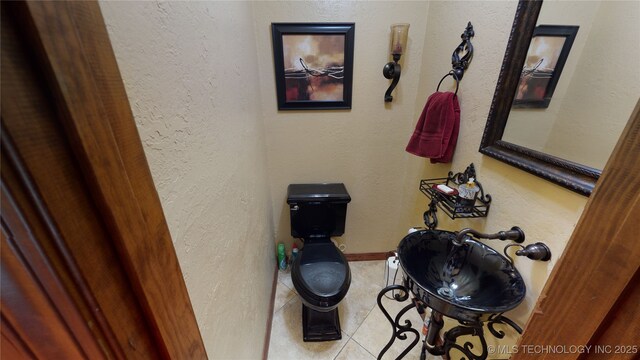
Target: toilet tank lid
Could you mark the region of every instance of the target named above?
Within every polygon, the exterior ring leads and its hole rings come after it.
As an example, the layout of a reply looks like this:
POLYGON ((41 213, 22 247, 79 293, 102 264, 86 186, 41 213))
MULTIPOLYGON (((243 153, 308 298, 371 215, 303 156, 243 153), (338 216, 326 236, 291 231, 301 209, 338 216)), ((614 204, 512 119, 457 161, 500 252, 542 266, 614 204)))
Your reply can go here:
POLYGON ((318 202, 327 202, 331 201, 336 202, 346 203, 350 202, 351 198, 347 191, 346 186, 342 183, 319 183, 315 184, 290 184, 288 187, 288 191, 287 204, 309 201, 318 202))

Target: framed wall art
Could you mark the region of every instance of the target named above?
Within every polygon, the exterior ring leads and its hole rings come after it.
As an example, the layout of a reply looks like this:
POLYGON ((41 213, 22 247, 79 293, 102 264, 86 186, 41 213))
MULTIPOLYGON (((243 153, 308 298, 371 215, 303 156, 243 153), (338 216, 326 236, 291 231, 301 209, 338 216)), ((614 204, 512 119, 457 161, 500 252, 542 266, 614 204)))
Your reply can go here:
POLYGON ((534 30, 516 92, 513 104, 513 108, 547 108, 550 102, 577 33, 580 26, 539 25, 534 30))
POLYGON ((355 23, 272 23, 272 33, 278 110, 310 110, 351 109, 354 54, 354 43, 355 23))

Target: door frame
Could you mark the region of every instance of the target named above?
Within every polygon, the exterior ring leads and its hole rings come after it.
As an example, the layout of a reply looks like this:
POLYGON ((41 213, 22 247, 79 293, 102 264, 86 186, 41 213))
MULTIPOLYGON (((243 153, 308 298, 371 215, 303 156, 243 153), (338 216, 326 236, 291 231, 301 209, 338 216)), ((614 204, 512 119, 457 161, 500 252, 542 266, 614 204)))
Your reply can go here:
MULTIPOLYGON (((38 82, 50 94, 55 112, 51 126, 60 129, 61 152, 69 152, 96 211, 104 225, 111 247, 115 249, 118 264, 125 270, 127 286, 134 294, 155 347, 162 358, 207 358, 206 353, 161 205, 148 165, 98 2, 56 2, 22 1, 2 3, 3 19, 10 19, 19 43, 30 52, 29 61, 23 68, 37 69, 40 76, 38 82)), ((9 142, 15 145, 12 166, 24 166, 26 176, 10 184, 15 189, 22 187, 34 201, 42 197, 37 191, 38 181, 54 183, 56 179, 28 179, 31 168, 48 166, 29 155, 29 151, 51 151, 36 141, 43 132, 43 127, 27 128, 10 124, 18 122, 21 116, 5 117, 6 100, 3 105, 3 151, 9 142), (36 188, 26 186, 34 180, 36 188)), ((90 259, 66 259, 66 265, 61 264, 60 272, 90 259)), ((83 294, 86 303, 96 302, 95 294, 83 294)), ((87 245, 66 240, 66 247, 87 245)), ((120 343, 121 347, 130 348, 135 344, 120 343)), ((12 94, 6 94, 8 101, 13 102, 12 94)), ((24 91, 14 96, 30 96, 24 91)), ((112 313, 104 316, 119 316, 112 313)))
MULTIPOLYGON (((640 245, 637 227, 640 222, 640 140, 640 102, 639 100, 626 126, 594 189, 558 263, 554 268, 541 294, 520 340, 518 350, 522 350, 513 356, 514 360, 531 358, 532 354, 525 352, 527 346, 567 346, 591 345, 628 346, 637 345, 640 322, 640 295, 639 287, 640 245), (602 341, 617 341, 608 344, 602 341)), ((545 353, 535 353, 536 359, 549 359, 553 358, 572 359, 606 356, 592 348, 590 352, 581 354, 577 352, 559 354, 545 353)), ((618 359, 637 357, 639 353, 616 353, 618 359)))

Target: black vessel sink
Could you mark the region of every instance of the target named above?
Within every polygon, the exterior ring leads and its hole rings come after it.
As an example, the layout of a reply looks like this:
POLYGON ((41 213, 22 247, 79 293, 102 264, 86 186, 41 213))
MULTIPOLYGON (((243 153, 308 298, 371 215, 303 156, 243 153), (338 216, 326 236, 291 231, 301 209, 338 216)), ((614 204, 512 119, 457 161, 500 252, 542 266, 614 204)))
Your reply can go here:
POLYGON ((527 289, 520 274, 504 256, 490 247, 472 239, 467 240, 462 246, 455 246, 452 241, 456 233, 437 230, 422 230, 407 235, 398 245, 398 254, 401 265, 405 273, 405 285, 412 293, 423 301, 431 308, 449 317, 470 322, 486 321, 491 314, 501 313, 513 309, 523 301, 527 289))

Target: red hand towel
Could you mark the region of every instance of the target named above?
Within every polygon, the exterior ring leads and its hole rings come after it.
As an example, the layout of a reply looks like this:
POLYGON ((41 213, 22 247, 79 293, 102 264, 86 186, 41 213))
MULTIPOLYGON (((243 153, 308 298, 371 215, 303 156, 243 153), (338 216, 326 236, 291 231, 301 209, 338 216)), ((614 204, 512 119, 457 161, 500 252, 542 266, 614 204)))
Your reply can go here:
POLYGON ((452 161, 453 156, 457 142, 459 132, 460 120, 460 109, 458 101, 456 96, 454 95, 453 99, 454 119, 453 123, 453 127, 451 131, 450 136, 446 137, 446 131, 444 141, 446 147, 442 157, 438 158, 433 158, 429 161, 432 163, 448 163, 452 161))
POLYGON ((417 123, 416 128, 406 148, 406 151, 418 156, 432 158, 432 163, 439 162, 451 162, 453 155, 459 130, 460 107, 456 95, 450 92, 436 92, 429 97, 421 115, 417 123))

